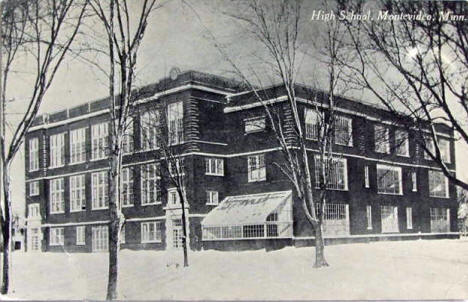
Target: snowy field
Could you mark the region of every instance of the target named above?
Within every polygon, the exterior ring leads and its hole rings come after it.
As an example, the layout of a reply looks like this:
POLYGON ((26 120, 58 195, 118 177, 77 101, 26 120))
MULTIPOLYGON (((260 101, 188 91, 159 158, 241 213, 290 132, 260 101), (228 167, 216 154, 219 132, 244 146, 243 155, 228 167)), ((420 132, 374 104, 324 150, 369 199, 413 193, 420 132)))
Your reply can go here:
MULTIPOLYGON (((331 267, 319 269, 312 269, 314 248, 288 248, 271 252, 260 251, 230 252, 205 251, 190 254, 190 268, 184 268, 170 265, 181 259, 165 252, 147 251, 122 251, 121 258, 119 293, 121 299, 218 299, 266 299, 270 300, 285 299, 468 299, 468 240, 440 240, 428 241, 385 242, 326 246, 326 255, 331 267)), ((40 254, 14 253, 14 270, 11 295, 0 299, 104 299, 107 273, 107 254, 66 254, 46 253, 40 254)))

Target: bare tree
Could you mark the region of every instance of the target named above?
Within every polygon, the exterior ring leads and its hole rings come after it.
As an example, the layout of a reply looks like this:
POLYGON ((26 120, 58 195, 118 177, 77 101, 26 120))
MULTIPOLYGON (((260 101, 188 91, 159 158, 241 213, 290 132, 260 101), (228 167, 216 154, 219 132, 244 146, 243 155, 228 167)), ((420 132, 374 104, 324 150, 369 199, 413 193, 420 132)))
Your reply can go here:
POLYGON ((10 169, 13 160, 24 140, 26 134, 36 116, 45 95, 77 34, 86 10, 87 2, 82 3, 72 0, 47 2, 37 1, 7 1, 2 4, 2 59, 1 86, 2 119, 4 120, 5 105, 8 92, 8 80, 12 65, 21 57, 29 56, 33 58, 35 65, 34 74, 35 80, 31 88, 27 108, 19 123, 15 126, 11 140, 7 141, 4 130, 0 137, 0 148, 2 160, 3 176, 2 180, 3 186, 3 207, 0 214, 3 237, 3 270, 1 294, 7 294, 9 289, 11 262, 11 213, 12 203, 10 189, 10 169))
MULTIPOLYGON (((252 66, 244 67, 236 62, 225 48, 211 35, 215 45, 233 69, 236 76, 240 78, 252 92, 252 97, 262 104, 276 139, 280 146, 284 161, 275 164, 292 184, 307 219, 315 231, 315 267, 328 266, 324 253, 323 223, 332 171, 336 168, 337 161, 332 152, 335 141, 336 118, 334 109, 337 101, 336 95, 342 77, 337 58, 341 53, 343 31, 339 23, 330 24, 325 28, 325 34, 316 39, 324 38, 325 43, 312 45, 303 27, 309 21, 300 14, 304 4, 300 1, 253 1, 239 1, 233 9, 224 13, 247 30, 247 36, 251 37, 262 51, 261 55, 255 56, 263 70, 272 72, 274 79, 269 82, 280 82, 277 86, 282 94, 286 94, 287 98, 284 107, 269 101, 277 97, 270 85, 264 85, 265 77, 252 66), (309 102, 315 107, 316 118, 308 131, 302 116, 303 97, 298 96, 298 90, 304 91, 304 86, 298 84, 302 64, 311 57, 309 52, 314 46, 321 51, 321 63, 327 68, 326 77, 326 94, 307 86, 309 102), (314 131, 318 146, 318 157, 314 157, 307 149, 310 144, 306 134, 309 130, 314 131), (315 169, 320 169, 316 182, 319 186, 320 195, 318 199, 314 198, 313 170, 310 161, 311 154, 316 161, 315 169)), ((352 137, 342 138, 348 140, 352 137)))
POLYGON ((370 9, 375 17, 370 20, 343 20, 348 29, 349 51, 353 53, 353 59, 342 63, 348 68, 347 75, 348 81, 358 89, 364 88, 377 98, 380 103, 404 123, 408 129, 413 132, 417 143, 438 166, 449 180, 458 186, 468 190, 468 184, 450 171, 440 137, 441 124, 447 125, 446 129, 452 129, 464 145, 468 144, 468 134, 466 126, 468 119, 467 85, 468 63, 468 27, 466 21, 468 6, 466 2, 446 2, 426 1, 414 2, 388 1, 373 2, 372 7, 361 1, 349 2, 340 1, 340 8, 358 12, 370 9), (430 18, 407 18, 417 12, 430 18), (401 18, 392 18, 388 16, 405 16, 401 18))
POLYGON ((101 22, 105 30, 108 45, 109 71, 108 78, 109 82, 110 114, 111 128, 108 148, 110 152, 109 161, 110 168, 109 183, 109 212, 110 216, 109 231, 109 267, 106 299, 112 300, 117 298, 118 272, 118 255, 120 240, 120 233, 125 221, 122 211, 121 188, 121 177, 123 152, 122 148, 126 130, 129 124, 129 116, 134 107, 134 102, 138 97, 138 93, 133 89, 135 77, 135 71, 139 49, 148 25, 148 19, 152 12, 160 6, 156 0, 145 0, 138 4, 141 10, 137 16, 136 23, 132 22, 132 13, 129 1, 123 0, 112 0, 104 6, 100 0, 93 0, 90 4, 94 12, 101 22))
POLYGON ((167 206, 170 206, 170 201, 176 199, 180 202, 181 212, 182 238, 181 239, 183 255, 184 267, 189 267, 188 256, 188 238, 186 208, 188 204, 186 192, 187 182, 187 173, 183 156, 185 149, 183 127, 183 102, 169 104, 166 102, 160 102, 158 108, 153 108, 143 112, 140 118, 141 135, 143 149, 152 150, 151 154, 158 159, 159 169, 160 176, 164 176, 165 189, 168 191, 167 206), (174 188, 176 192, 177 196, 169 196, 168 188, 174 188))

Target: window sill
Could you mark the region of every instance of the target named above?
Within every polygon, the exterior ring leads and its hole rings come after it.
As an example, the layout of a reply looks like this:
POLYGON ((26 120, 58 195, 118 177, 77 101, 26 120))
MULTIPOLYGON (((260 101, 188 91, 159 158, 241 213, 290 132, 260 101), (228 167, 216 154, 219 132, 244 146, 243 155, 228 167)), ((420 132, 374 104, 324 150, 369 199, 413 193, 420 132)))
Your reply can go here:
POLYGON ((160 243, 163 241, 159 240, 151 240, 147 241, 141 241, 141 243, 160 243))
POLYGON ((384 195, 390 195, 399 196, 403 196, 403 193, 393 193, 381 192, 377 192, 377 194, 384 195))
POLYGON ((79 209, 81 210, 70 210, 70 213, 75 213, 84 212, 87 210, 83 209, 79 209))
POLYGON ((430 198, 434 198, 445 199, 450 199, 450 197, 448 196, 433 196, 429 195, 430 198))
POLYGON ((100 158, 96 158, 90 159, 90 162, 94 162, 102 160, 108 159, 108 157, 104 157, 100 158))
POLYGON ((67 165, 72 166, 86 163, 86 160, 78 162, 71 162, 67 165))
POLYGON ((409 154, 401 154, 395 153, 396 155, 400 157, 409 158, 410 157, 409 154))
MULTIPOLYGON (((341 189, 331 188, 327 188, 324 190, 329 191, 341 191, 345 192, 350 190, 347 188, 341 189)), ((321 190, 320 188, 316 186, 315 189, 317 190, 321 190)))
POLYGON ((130 208, 134 206, 134 204, 130 204, 126 205, 122 205, 122 208, 130 208))
POLYGON ((37 172, 41 169, 38 168, 33 170, 28 170, 29 173, 37 172))
POLYGON ((65 164, 57 166, 49 166, 48 169, 52 169, 61 168, 65 167, 65 164))
POLYGON ((61 212, 50 212, 50 215, 59 214, 65 214, 65 212, 63 211, 61 212))
POLYGON ((266 181, 266 177, 265 179, 253 180, 248 180, 249 183, 259 182, 266 181))
POLYGON ((163 203, 161 202, 155 202, 151 203, 141 204, 141 206, 149 206, 160 205, 163 203))
POLYGON ((219 205, 219 203, 206 203, 207 206, 215 206, 219 205))
POLYGON ((64 244, 62 243, 49 243, 49 246, 64 246, 64 244))
POLYGON ((76 243, 77 246, 84 246, 87 244, 83 243, 76 243))
POLYGON ((354 147, 353 144, 345 144, 335 143, 335 145, 347 147, 351 147, 350 148, 354 147))
POLYGON ((105 210, 109 208, 107 207, 104 207, 100 208, 93 208, 90 210, 105 210))
POLYGON ((257 133, 266 132, 266 130, 264 129, 260 129, 262 130, 256 130, 245 132, 244 131, 244 135, 252 134, 257 133))
POLYGON ((213 176, 224 177, 224 174, 219 174, 209 173, 204 174, 208 176, 213 176))

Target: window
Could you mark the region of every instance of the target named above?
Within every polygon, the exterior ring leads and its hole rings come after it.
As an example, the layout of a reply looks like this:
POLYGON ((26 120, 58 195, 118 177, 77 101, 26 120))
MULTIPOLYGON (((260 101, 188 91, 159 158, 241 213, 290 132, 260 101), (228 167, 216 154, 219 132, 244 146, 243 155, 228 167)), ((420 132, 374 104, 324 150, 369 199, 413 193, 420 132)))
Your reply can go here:
POLYGON ((369 188, 370 186, 369 170, 369 166, 367 165, 365 166, 364 175, 364 184, 365 188, 369 188))
POLYGON ((431 197, 435 197, 448 198, 449 196, 448 180, 445 176, 442 171, 439 171, 429 170, 429 194, 431 197))
POLYGON ((108 206, 108 174, 106 170, 101 172, 97 172, 92 174, 92 210, 101 209, 106 209, 108 206))
POLYGON ((352 129, 352 120, 353 119, 342 116, 336 116, 335 119, 335 130, 334 128, 335 143, 339 145, 349 146, 353 146, 352 129))
POLYGON ((122 205, 125 207, 132 206, 134 201, 133 196, 133 169, 131 168, 124 168, 123 167, 121 176, 122 178, 121 180, 122 188, 121 192, 122 196, 122 205))
POLYGON ((395 206, 381 206, 381 217, 382 229, 382 233, 399 232, 398 221, 398 208, 395 206))
POLYGON ((51 246, 65 245, 64 244, 64 228, 50 228, 50 236, 49 241, 51 246))
POLYGON ((245 119, 244 122, 245 133, 247 134, 261 131, 265 130, 266 126, 265 116, 257 116, 259 117, 254 117, 245 119))
POLYGON ((266 180, 266 170, 264 156, 262 153, 261 155, 257 155, 251 156, 248 157, 248 181, 251 182, 263 181, 266 180))
MULTIPOLYGON (((424 145, 428 150, 431 154, 435 155, 435 147, 434 140, 429 136, 425 136, 424 139, 424 145)), ((424 150, 424 158, 427 159, 431 159, 429 153, 424 150)))
POLYGON ((207 195, 207 205, 218 205, 219 200, 218 199, 218 192, 216 191, 206 191, 207 195))
POLYGON ((126 227, 127 226, 123 225, 121 230, 120 237, 120 243, 122 244, 126 243, 126 227))
POLYGON ((108 122, 92 125, 92 130, 91 134, 92 140, 92 149, 91 160, 97 160, 105 158, 106 156, 108 144, 108 122))
POLYGON ((37 203, 33 203, 35 204, 29 204, 28 207, 28 218, 35 218, 40 217, 40 205, 37 203))
POLYGON ((304 114, 305 116, 305 133, 306 139, 317 140, 318 140, 319 136, 320 126, 320 118, 319 113, 315 110, 309 108, 305 108, 304 114))
POLYGON ((183 102, 179 101, 179 102, 168 104, 168 129, 169 143, 170 145, 177 144, 183 142, 184 138, 183 136, 184 132, 183 123, 183 102))
POLYGON ((371 205, 367 205, 366 208, 367 224, 367 229, 370 230, 372 229, 372 209, 371 205))
POLYGON ((76 229, 76 245, 85 245, 85 226, 77 226, 76 229))
POLYGON ((179 177, 185 175, 185 168, 183 158, 179 159, 180 158, 177 158, 170 161, 169 160, 168 167, 169 173, 171 177, 179 177), (175 162, 175 166, 174 164, 175 162))
POLYGON ((141 167, 141 204, 144 205, 156 204, 161 202, 160 197, 160 184, 159 182, 160 178, 158 174, 159 166, 154 163, 152 164, 148 164, 141 167))
POLYGON ((29 183, 29 195, 32 196, 38 196, 39 194, 39 182, 37 181, 33 181, 29 183))
POLYGON ((51 168, 64 166, 65 162, 65 136, 64 132, 59 134, 53 135, 50 136, 50 166, 51 168))
POLYGON ((375 152, 382 153, 390 153, 390 148, 389 131, 388 127, 381 125, 376 125, 375 124, 374 129, 374 130, 375 152))
POLYGON ((396 154, 400 156, 404 156, 408 157, 409 155, 409 143, 408 132, 400 129, 395 130, 395 148, 396 154))
MULTIPOLYGON (((171 206, 175 206, 180 205, 180 200, 179 193, 176 188, 170 188, 172 189, 168 189, 168 205, 171 206)), ((184 188, 181 189, 184 190, 184 188)))
POLYGON ((417 173, 416 171, 412 171, 411 175, 412 181, 412 190, 413 192, 417 192, 417 173))
POLYGON ((39 169, 39 139, 37 138, 33 138, 29 140, 29 171, 35 171, 39 169))
POLYGON ((60 213, 64 213, 64 179, 62 178, 56 178, 58 179, 54 179, 50 180, 50 212, 51 214, 60 213))
POLYGON ((410 207, 406 207, 406 217, 407 229, 411 229, 413 228, 412 221, 412 208, 410 207))
POLYGON ((92 227, 92 251, 94 252, 107 251, 108 249, 108 227, 106 226, 99 226, 95 227, 92 227))
POLYGON ((316 188, 322 188, 322 185, 325 185, 326 189, 333 190, 348 190, 347 177, 347 163, 346 159, 342 158, 331 158, 330 160, 326 160, 326 164, 325 168, 328 179, 322 179, 322 164, 320 156, 315 156, 315 182, 316 188))
POLYGON ((450 143, 448 140, 444 139, 439 139, 438 144, 439 142, 439 147, 442 161, 446 163, 450 163, 451 162, 450 147, 450 143))
POLYGON ((160 110, 151 110, 142 113, 140 117, 140 134, 141 148, 144 150, 152 150, 158 148, 159 144, 159 140, 161 137, 160 114, 160 110))
POLYGON ((432 233, 436 233, 449 232, 450 230, 450 209, 448 208, 430 208, 430 228, 432 233))
POLYGON ((160 222, 145 222, 141 223, 141 241, 142 243, 161 242, 161 227, 162 223, 160 222))
POLYGON ((85 175, 79 175, 75 176, 71 176, 70 179, 70 211, 72 212, 81 211, 85 209, 85 175))
POLYGON ((206 158, 205 161, 206 171, 206 175, 224 176, 224 161, 223 159, 215 158, 206 158))
POLYGON ((402 172, 401 167, 383 165, 377 164, 377 175, 378 193, 383 194, 403 195, 402 188, 402 172))
POLYGON ((71 130, 70 133, 70 162, 71 164, 84 162, 86 159, 86 128, 80 128, 82 129, 71 130))
POLYGON ((133 152, 134 150, 134 126, 133 118, 129 117, 127 121, 127 124, 125 130, 124 128, 124 133, 122 145, 122 149, 124 154, 128 154, 133 152))

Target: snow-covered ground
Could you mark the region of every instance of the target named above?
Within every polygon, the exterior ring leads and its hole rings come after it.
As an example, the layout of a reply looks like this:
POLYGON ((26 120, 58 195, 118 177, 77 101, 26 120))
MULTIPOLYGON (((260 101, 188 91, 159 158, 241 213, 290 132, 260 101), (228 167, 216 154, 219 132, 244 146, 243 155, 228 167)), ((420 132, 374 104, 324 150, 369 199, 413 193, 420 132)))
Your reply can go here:
MULTIPOLYGON (((327 268, 312 269, 314 249, 289 247, 278 251, 269 252, 261 251, 229 252, 207 251, 190 253, 190 268, 175 267, 174 263, 181 260, 181 251, 176 255, 154 251, 122 251, 121 256, 119 293, 121 299, 218 299, 266 299, 270 300, 287 299, 468 299, 468 240, 440 240, 428 241, 385 242, 326 246, 326 257, 331 266, 327 268)), ((107 254, 14 253, 14 268, 11 295, 0 299, 104 299, 107 274, 107 254)))

